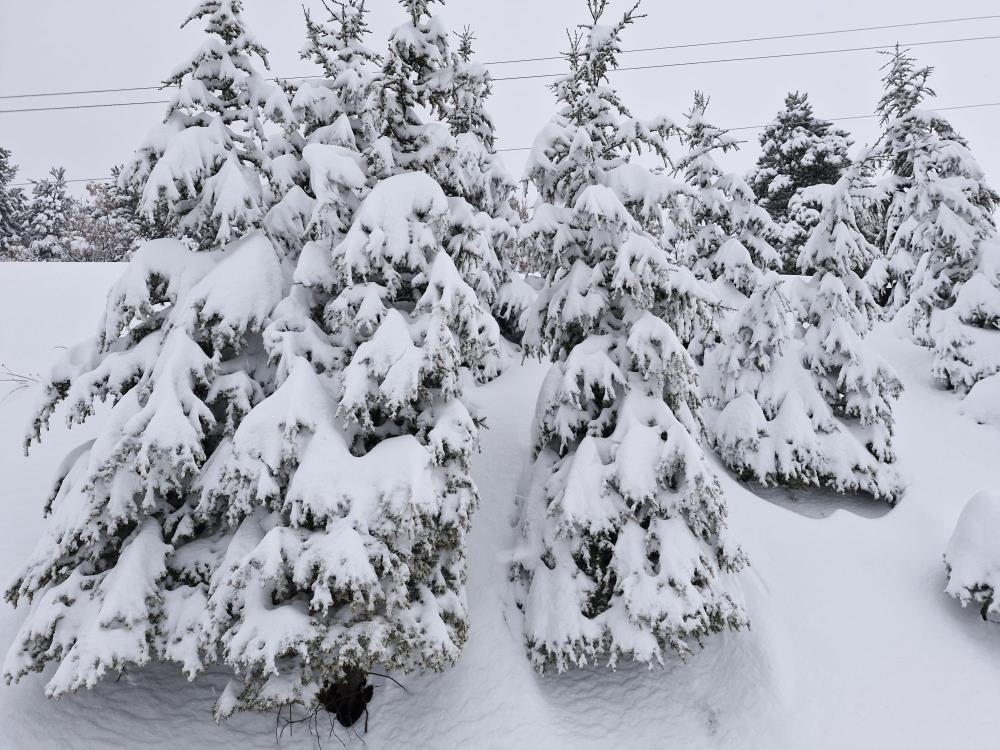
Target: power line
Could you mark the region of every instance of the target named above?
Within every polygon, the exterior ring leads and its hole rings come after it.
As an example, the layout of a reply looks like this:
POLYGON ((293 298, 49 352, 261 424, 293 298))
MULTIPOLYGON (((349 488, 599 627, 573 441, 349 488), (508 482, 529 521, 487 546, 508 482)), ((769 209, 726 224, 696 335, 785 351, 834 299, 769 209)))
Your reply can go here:
MULTIPOLYGON (((883 45, 808 51, 690 61, 619 67, 609 72, 613 73, 712 64, 776 59, 882 50, 892 47, 895 43, 883 45)), ((154 101, 120 102, 93 104, 63 105, 47 107, 31 107, 0 110, 0 114, 28 113, 33 112, 93 109, 160 104, 168 104, 171 100, 152 100, 154 101)), ((908 43, 900 46, 911 47, 983 41, 1000 39, 1000 34, 987 36, 959 38, 908 43)), ((547 73, 545 74, 529 74, 494 78, 491 80, 500 82, 505 81, 554 78, 565 75, 565 73, 547 73)))
MULTIPOLYGON (((105 177, 65 179, 62 182, 69 183, 80 183, 101 182, 113 180, 114 178, 110 176, 105 177)), ((42 181, 47 178, 43 178, 39 180, 17 183, 12 183, 9 187, 30 187, 36 182, 42 181)))
MULTIPOLYGON (((1000 18, 1000 14, 989 15, 883 25, 833 30, 794 33, 779 35, 740 38, 693 43, 687 43, 622 50, 622 53, 637 53, 724 45, 733 44, 835 35, 868 31, 918 27, 951 23, 990 20, 1000 18)), ((549 56, 532 58, 500 60, 481 63, 485 65, 493 65, 562 60, 563 56, 549 56)))
POLYGON ((38 107, 0 110, 0 114, 8 114, 34 112, 89 109, 122 107, 157 104, 168 104, 171 100, 157 100, 153 101, 127 102, 118 102, 98 104, 65 105, 46 107, 38 107))
MULTIPOLYGON (((869 31, 921 27, 945 24, 998 19, 1000 14, 964 17, 832 30, 804 32, 776 35, 657 46, 622 50, 622 53, 638 53, 717 46, 732 44, 828 36, 869 31)), ((123 87, 0 95, 0 100, 94 94, 118 93, 162 90, 164 85, 151 85, 147 86, 123 87)), ((481 64, 488 66, 534 62, 556 61, 564 59, 562 55, 489 61, 481 64)), ((322 76, 301 76, 279 77, 271 80, 292 80, 323 77, 322 76)), ((709 64, 729 60, 684 62, 677 65, 709 64)), ((966 40, 945 40, 938 42, 927 42, 911 44, 905 46, 920 46, 924 44, 966 40)), ((736 58, 737 61, 769 58, 764 56, 748 58, 736 58)), ((497 78, 493 80, 517 80, 521 76, 497 78)), ((833 51, 822 51, 809 54, 829 54, 833 51)), ((556 77, 556 73, 534 77, 556 77)), ((645 68, 619 68, 619 70, 640 69, 645 68)), ((882 47, 862 48, 868 51, 882 47)))
MULTIPOLYGON (((936 107, 930 110, 936 112, 974 109, 1000 106, 1000 102, 987 102, 974 104, 958 105, 943 107, 936 107)), ((821 120, 837 122, 842 121, 872 119, 878 116, 874 114, 863 114, 828 118, 816 118, 821 120)), ((766 128, 767 124, 749 125, 725 128, 726 131, 759 130, 766 128)), ((114 179, 113 177, 107 177, 80 179, 69 179, 64 181, 68 183, 81 182, 99 182, 114 179)), ((532 150, 533 146, 517 147, 499 148, 496 152, 516 152, 532 150)), ((12 187, 29 187, 33 182, 23 182, 10 185, 12 187)), ((804 124, 805 120, 800 123, 791 122, 787 124, 804 124)))
MULTIPOLYGON (((613 69, 609 73, 680 67, 722 63, 741 62, 823 55, 884 50, 893 47, 896 43, 883 45, 808 51, 737 57, 632 66, 624 66, 613 69)), ((1000 35, 914 42, 899 45, 906 48, 933 45, 982 41, 1000 39, 1000 35)), ((547 73, 545 74, 530 74, 492 78, 493 81, 506 81, 563 77, 566 73, 547 73)))
POLYGON ((0 95, 0 100, 65 96, 73 95, 94 94, 117 93, 139 91, 161 90, 166 87, 162 85, 129 87, 63 91, 49 92, 37 92, 21 94, 14 94, 0 95))
MULTIPOLYGON (((723 63, 740 62, 857 52, 884 50, 894 45, 885 45, 808 51, 704 60, 667 63, 620 67, 608 72, 613 73, 723 63)), ((121 102, 94 104, 64 105, 57 106, 21 108, 0 110, 0 114, 9 114, 48 111, 78 110, 161 104, 168 104, 171 100, 153 100, 155 101, 121 102)), ((908 43, 900 46, 910 47, 983 41, 1000 39, 1000 35, 961 38, 908 43)), ((531 74, 493 78, 494 81, 504 81, 555 78, 565 75, 564 73, 549 73, 545 74, 531 74)))

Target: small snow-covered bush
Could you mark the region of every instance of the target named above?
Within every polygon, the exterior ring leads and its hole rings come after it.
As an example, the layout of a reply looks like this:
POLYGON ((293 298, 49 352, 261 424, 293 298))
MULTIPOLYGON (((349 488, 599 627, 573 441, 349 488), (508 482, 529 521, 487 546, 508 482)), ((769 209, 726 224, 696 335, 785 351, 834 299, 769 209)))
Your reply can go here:
POLYGON ((1000 585, 1000 492, 983 490, 974 495, 967 504, 960 516, 944 556, 948 574, 947 593, 960 601, 963 607, 973 604, 979 606, 983 619, 1000 620, 1000 601, 996 593, 1000 585))

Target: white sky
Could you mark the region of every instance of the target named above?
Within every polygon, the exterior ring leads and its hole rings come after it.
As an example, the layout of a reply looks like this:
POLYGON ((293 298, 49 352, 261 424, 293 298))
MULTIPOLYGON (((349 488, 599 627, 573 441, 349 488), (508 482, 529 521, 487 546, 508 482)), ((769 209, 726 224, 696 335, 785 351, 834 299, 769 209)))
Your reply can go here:
MULTIPOLYGON (((200 27, 177 28, 194 3, 187 0, 0 0, 0 94, 149 85, 159 82, 199 43, 200 27)), ((720 126, 758 125, 772 119, 788 90, 807 90, 820 117, 867 114, 878 100, 881 58, 874 51, 843 54, 623 72, 612 78, 628 105, 639 115, 665 114, 680 121, 696 87, 712 95, 709 116, 720 126)), ((928 0, 720 0, 714 3, 644 0, 645 19, 626 33, 625 48, 696 42, 1000 13, 996 0, 966 0, 945 4, 928 0)), ((65 165, 70 178, 101 177, 130 154, 144 134, 163 114, 162 104, 129 108, 0 114, 0 144, 11 149, 21 169, 17 181, 43 176, 51 165, 65 165)), ((547 56, 565 49, 565 26, 587 19, 584 0, 450 0, 436 11, 455 31, 468 23, 476 31, 479 60, 547 56)), ((1000 34, 1000 19, 903 29, 624 55, 625 66, 659 63, 1000 34)), ((936 67, 933 83, 941 106, 1000 101, 1000 80, 995 73, 1000 40, 916 47, 917 60, 936 67)), ((302 15, 299 0, 246 0, 248 25, 270 50, 271 71, 280 77, 316 73, 298 54, 302 41, 302 15)), ((491 107, 502 147, 527 146, 551 114, 554 104, 543 80, 496 82, 491 107)), ((971 142, 971 146, 995 185, 1000 174, 1000 107, 945 113, 971 142)), ((0 100, 0 109, 82 103, 164 99, 158 91, 83 96, 0 100)), ((370 0, 373 30, 371 45, 381 50, 388 31, 402 19, 396 0, 370 0)), ((561 71, 561 61, 491 66, 494 76, 561 71)), ((738 134, 748 141, 741 152, 728 158, 730 169, 746 170, 757 156, 756 130, 738 134)), ((861 145, 878 135, 874 119, 841 123, 861 145)), ((509 169, 519 176, 524 155, 504 154, 509 169)), ((616 0, 612 10, 620 14, 625 2, 616 0)), ((316 8, 320 0, 303 0, 316 8)))

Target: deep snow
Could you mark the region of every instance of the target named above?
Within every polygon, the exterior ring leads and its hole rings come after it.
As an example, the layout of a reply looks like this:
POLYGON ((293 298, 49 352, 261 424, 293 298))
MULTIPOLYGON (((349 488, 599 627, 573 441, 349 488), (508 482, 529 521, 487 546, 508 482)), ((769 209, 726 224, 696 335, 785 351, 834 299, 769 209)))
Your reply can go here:
MULTIPOLYGON (((948 597, 942 556, 963 505, 978 489, 1000 489, 1000 430, 961 414, 957 397, 932 387, 929 355, 882 326, 873 334, 875 346, 899 372, 907 388, 896 410, 898 465, 909 487, 897 509, 877 514, 826 494, 810 493, 793 500, 774 490, 753 494, 716 466, 728 494, 731 528, 752 562, 742 577, 752 630, 714 637, 686 663, 673 659, 664 670, 624 667, 613 673, 599 669, 542 678, 531 671, 521 642, 519 613, 513 608, 506 576, 507 557, 513 546, 514 497, 526 455, 531 414, 545 366, 529 361, 471 395, 489 419, 474 471, 483 496, 469 540, 470 639, 459 665, 443 674, 401 677, 406 693, 390 683, 375 692, 366 747, 727 748, 976 748, 994 745, 1000 731, 1000 630, 948 597)), ((217 674, 189 684, 175 669, 157 667, 137 671, 54 703, 43 698, 44 677, 32 677, 13 687, 0 687, 0 748, 275 748, 274 716, 237 716, 218 728, 211 719, 212 704, 225 679, 217 674)), ((60 347, 76 343, 96 327, 106 293, 122 269, 113 265, 0 263, 0 362, 17 371, 43 371, 60 347)), ((41 510, 55 467, 65 452, 91 433, 87 426, 68 433, 59 426, 25 459, 20 443, 36 393, 21 390, 0 403, 0 476, 4 477, 0 531, 0 567, 6 585, 26 559, 42 526, 41 510)), ((0 604, 0 648, 7 649, 24 614, 0 604)), ((281 748, 316 747, 301 725, 280 741, 281 748)), ((340 747, 324 735, 323 747, 340 747)))

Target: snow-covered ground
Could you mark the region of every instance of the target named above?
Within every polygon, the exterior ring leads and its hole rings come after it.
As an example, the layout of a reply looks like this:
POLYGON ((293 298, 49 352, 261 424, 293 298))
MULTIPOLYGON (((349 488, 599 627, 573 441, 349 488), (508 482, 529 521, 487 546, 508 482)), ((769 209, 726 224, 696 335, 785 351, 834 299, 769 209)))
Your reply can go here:
MULTIPOLYGON (((376 691, 366 742, 369 748, 563 748, 965 748, 995 747, 1000 728, 1000 629, 946 596, 942 556, 963 504, 979 489, 1000 489, 1000 430, 961 415, 955 395, 935 389, 929 379, 929 355, 881 327, 874 342, 902 376, 907 389, 896 410, 898 455, 908 489, 899 507, 886 514, 828 495, 752 492, 722 472, 734 532, 752 561, 742 578, 753 629, 714 637, 689 662, 673 661, 664 670, 627 667, 613 673, 599 669, 541 678, 528 667, 506 577, 506 558, 513 544, 514 497, 527 450, 530 416, 545 367, 533 362, 514 368, 472 396, 489 418, 475 472, 483 496, 470 539, 469 597, 473 629, 459 666, 441 675, 400 677, 408 692, 390 683, 376 691)), ((149 668, 54 703, 43 698, 43 676, 0 689, 0 748, 275 748, 275 716, 237 716, 218 728, 211 718, 214 697, 225 681, 220 676, 201 678, 192 685, 171 668, 149 668)), ((17 371, 42 371, 60 348, 91 333, 119 268, 106 264, 0 264, 0 362, 17 371)), ((3 478, 0 565, 6 584, 26 558, 42 527, 41 509, 56 465, 66 450, 84 439, 87 429, 56 430, 26 459, 19 446, 36 394, 21 390, 0 403, 0 474, 3 478)), ((0 609, 0 648, 6 650, 24 614, 4 605, 0 609)), ((283 748, 316 747, 301 724, 280 740, 283 748)), ((338 728, 341 740, 361 746, 358 739, 338 728)), ((324 734, 323 747, 340 747, 324 734)))

